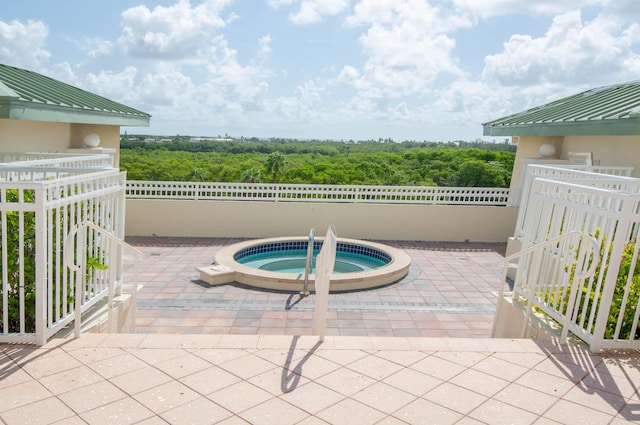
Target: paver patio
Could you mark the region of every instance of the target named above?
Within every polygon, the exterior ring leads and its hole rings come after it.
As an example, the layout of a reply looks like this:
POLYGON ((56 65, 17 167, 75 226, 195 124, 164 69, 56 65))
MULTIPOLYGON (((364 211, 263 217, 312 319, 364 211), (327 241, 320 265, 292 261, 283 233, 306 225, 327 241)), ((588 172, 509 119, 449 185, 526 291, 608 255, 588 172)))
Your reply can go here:
POLYGON ((522 340, 398 337, 327 337, 322 345, 313 336, 253 335, 83 334, 79 339, 54 339, 42 348, 14 345, 0 345, 0 423, 9 425, 50 424, 348 424, 607 424, 640 423, 640 358, 637 353, 590 354, 581 344, 561 345, 522 340))
MULTIPOLYGON (((501 264, 506 246, 502 244, 411 242, 381 241, 391 246, 402 249, 412 257, 412 265, 408 276, 399 282, 385 287, 364 291, 330 295, 327 329, 328 335, 360 336, 489 337, 500 279, 501 264)), ((289 293, 260 290, 236 284, 227 284, 210 287, 199 280, 195 268, 209 264, 214 260, 217 250, 239 240, 202 238, 150 238, 134 237, 126 240, 147 254, 139 268, 141 288, 138 293, 136 331, 143 333, 189 333, 291 335, 310 335, 314 295, 302 299, 298 293, 301 288, 295 288, 289 293)))
POLYGON ((299 299, 296 293, 268 292, 231 284, 208 287, 199 282, 194 268, 212 261, 218 248, 235 241, 219 239, 132 238, 128 241, 147 253, 141 267, 136 334, 84 334, 79 338, 55 338, 43 347, 0 344, 0 423, 8 425, 47 424, 383 424, 607 424, 640 423, 640 354, 636 351, 593 354, 579 341, 560 346, 556 341, 488 339, 505 245, 388 242, 407 251, 415 262, 407 278, 393 285, 368 291, 332 295, 329 306, 328 334, 323 344, 310 334, 313 297, 299 299))

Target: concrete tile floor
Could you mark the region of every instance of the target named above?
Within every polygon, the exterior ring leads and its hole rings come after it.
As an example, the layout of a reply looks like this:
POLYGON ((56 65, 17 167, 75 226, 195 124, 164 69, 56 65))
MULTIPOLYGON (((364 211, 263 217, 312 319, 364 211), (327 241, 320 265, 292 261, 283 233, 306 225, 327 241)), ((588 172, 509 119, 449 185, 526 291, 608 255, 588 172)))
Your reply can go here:
POLYGON ((579 343, 560 345, 552 341, 395 337, 328 336, 322 344, 314 336, 143 334, 120 335, 84 334, 78 339, 52 339, 44 348, 16 345, 0 345, 0 423, 8 425, 47 424, 449 424, 603 424, 640 423, 640 357, 637 352, 593 354, 579 343))

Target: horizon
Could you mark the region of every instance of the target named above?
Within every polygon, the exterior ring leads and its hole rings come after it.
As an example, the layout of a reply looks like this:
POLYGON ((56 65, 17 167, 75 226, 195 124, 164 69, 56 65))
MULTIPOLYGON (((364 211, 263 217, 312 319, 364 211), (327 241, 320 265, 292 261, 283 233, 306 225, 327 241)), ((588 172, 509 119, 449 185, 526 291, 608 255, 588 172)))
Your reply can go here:
POLYGON ((171 135, 167 134, 135 133, 130 133, 126 131, 120 133, 121 139, 124 137, 140 137, 163 138, 174 138, 207 139, 201 141, 252 141, 256 139, 261 142, 274 140, 295 141, 305 142, 310 141, 319 142, 358 143, 362 142, 399 143, 407 142, 412 143, 461 143, 494 144, 511 144, 511 138, 505 137, 499 142, 494 135, 491 140, 477 138, 473 140, 465 140, 461 139, 451 140, 409 140, 405 139, 401 140, 395 140, 391 138, 381 138, 383 137, 364 139, 349 139, 307 138, 286 137, 274 136, 237 136, 225 134, 225 136, 219 135, 204 135, 182 134, 171 135))

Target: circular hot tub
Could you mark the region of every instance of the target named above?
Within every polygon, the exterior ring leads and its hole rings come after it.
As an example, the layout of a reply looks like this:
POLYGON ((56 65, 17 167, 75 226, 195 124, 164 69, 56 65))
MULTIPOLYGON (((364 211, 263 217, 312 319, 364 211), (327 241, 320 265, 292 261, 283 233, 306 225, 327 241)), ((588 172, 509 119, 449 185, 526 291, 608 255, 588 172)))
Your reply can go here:
MULTIPOLYGON (((261 288, 281 290, 298 290, 304 285, 308 239, 303 237, 282 237, 247 241, 227 246, 220 250, 216 256, 215 270, 222 270, 233 274, 233 281, 261 288)), ((331 278, 331 292, 346 291, 371 288, 396 282, 408 274, 411 259, 404 251, 382 244, 359 240, 337 238, 336 262, 331 278)), ((309 275, 309 289, 313 291, 315 277, 313 266, 309 275)), ((317 239, 314 243, 314 259, 321 249, 322 241, 317 239)))

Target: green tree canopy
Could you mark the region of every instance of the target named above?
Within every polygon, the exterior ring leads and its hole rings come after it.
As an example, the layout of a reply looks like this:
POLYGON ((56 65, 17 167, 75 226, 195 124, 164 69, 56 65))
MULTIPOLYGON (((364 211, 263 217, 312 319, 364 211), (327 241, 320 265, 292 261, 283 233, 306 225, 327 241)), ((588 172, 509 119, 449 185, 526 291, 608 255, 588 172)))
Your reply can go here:
POLYGON ((153 143, 133 141, 121 141, 120 166, 125 169, 129 180, 237 182, 272 182, 318 184, 339 184, 416 186, 421 185, 507 187, 510 183, 515 154, 508 145, 480 144, 466 144, 464 148, 452 143, 416 142, 365 141, 357 143, 345 143, 330 141, 295 141, 279 139, 264 141, 246 139, 242 141, 202 142, 187 142, 183 140, 165 143, 153 143))

